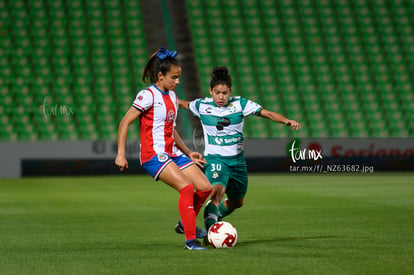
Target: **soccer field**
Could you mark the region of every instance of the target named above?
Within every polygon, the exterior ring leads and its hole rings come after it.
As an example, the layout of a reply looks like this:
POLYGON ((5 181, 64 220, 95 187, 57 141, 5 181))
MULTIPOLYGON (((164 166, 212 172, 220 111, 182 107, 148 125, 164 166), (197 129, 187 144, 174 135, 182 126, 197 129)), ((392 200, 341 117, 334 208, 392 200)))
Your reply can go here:
MULTIPOLYGON (((238 242, 234 248, 217 250, 210 248, 206 251, 184 251, 184 236, 174 233, 174 226, 179 218, 177 207, 178 193, 160 182, 155 182, 148 176, 59 177, 0 180, 0 274, 7 274, 304 274, 414 274, 414 174, 376 174, 366 175, 347 174, 309 175, 277 174, 251 175, 245 205, 226 219, 236 226, 239 234, 238 242)), ((199 214, 198 224, 202 226, 202 218, 199 214)))

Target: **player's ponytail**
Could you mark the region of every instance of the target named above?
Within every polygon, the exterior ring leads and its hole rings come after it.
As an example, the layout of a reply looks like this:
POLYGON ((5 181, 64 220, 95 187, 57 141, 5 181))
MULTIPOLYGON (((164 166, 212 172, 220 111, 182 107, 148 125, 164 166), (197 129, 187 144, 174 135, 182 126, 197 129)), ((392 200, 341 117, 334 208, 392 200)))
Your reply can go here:
POLYGON ((161 48, 153 53, 149 59, 144 69, 142 77, 143 82, 145 82, 156 83, 158 80, 158 73, 161 72, 164 76, 170 69, 171 65, 175 65, 180 66, 180 64, 176 57, 178 53, 177 51, 170 51, 165 48, 161 48))
POLYGON ((210 88, 212 89, 217 85, 223 84, 228 86, 230 89, 232 86, 232 79, 227 68, 228 67, 222 66, 218 67, 217 65, 213 70, 211 75, 210 88))

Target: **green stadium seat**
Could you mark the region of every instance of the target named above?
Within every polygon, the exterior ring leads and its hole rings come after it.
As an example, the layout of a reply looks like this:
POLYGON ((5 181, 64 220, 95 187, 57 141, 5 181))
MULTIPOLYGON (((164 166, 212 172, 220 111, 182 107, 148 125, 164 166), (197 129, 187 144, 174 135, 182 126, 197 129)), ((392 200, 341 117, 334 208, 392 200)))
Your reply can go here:
MULTIPOLYGON (((365 136, 414 136, 413 107, 413 84, 411 75, 414 65, 414 35, 412 21, 414 5, 405 1, 377 1, 374 6, 368 1, 251 1, 187 0, 187 10, 203 93, 207 96, 211 69, 216 65, 228 65, 234 80, 233 92, 257 101, 265 107, 277 110, 307 124, 298 134, 304 136, 365 136), (350 122, 333 127, 331 123, 340 121, 350 122), (388 121, 403 121, 406 128, 388 121), (322 111, 326 116, 319 118, 322 111)), ((129 107, 136 92, 131 80, 140 77, 137 68, 128 64, 131 58, 134 64, 144 64, 147 57, 145 37, 139 1, 132 0, 86 1, 78 0, 68 1, 15 0, 0 3, 0 19, 8 28, 10 35, 3 37, 0 53, 0 88, 3 112, 0 119, 10 119, 10 125, 0 131, 0 138, 9 140, 111 138, 112 126, 96 126, 103 104, 113 102, 107 115, 117 121, 129 107), (43 102, 71 105, 77 110, 71 124, 49 120, 34 124, 25 130, 20 127, 18 117, 6 111, 7 106, 41 106, 43 102), (69 127, 75 134, 55 128, 60 123, 69 127)), ((250 119, 246 123, 248 137, 286 137, 291 133, 262 119, 250 119)))

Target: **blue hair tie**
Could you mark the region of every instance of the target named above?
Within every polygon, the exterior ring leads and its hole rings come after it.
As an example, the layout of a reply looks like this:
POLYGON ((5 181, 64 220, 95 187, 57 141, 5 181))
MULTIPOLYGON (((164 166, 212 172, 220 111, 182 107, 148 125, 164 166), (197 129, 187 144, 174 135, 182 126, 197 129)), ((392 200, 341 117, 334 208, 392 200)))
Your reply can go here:
POLYGON ((161 49, 157 52, 156 56, 157 56, 162 60, 166 59, 167 57, 174 58, 177 56, 178 52, 176 51, 170 51, 165 48, 159 48, 161 49))

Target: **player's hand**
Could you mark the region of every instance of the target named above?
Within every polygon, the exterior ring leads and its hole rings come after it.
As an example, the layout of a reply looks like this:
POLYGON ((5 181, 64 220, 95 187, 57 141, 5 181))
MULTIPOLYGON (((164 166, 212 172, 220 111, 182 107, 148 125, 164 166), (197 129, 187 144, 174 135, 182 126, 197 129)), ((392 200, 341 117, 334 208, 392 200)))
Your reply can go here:
POLYGON ((119 167, 120 171, 123 171, 128 168, 128 162, 125 157, 126 156, 119 156, 119 155, 116 157, 115 164, 116 165, 119 167))
POLYGON ((200 153, 196 152, 191 152, 189 155, 190 159, 197 165, 200 167, 204 167, 204 163, 205 165, 207 162, 202 156, 200 153))
POLYGON ((289 120, 285 123, 287 126, 291 126, 292 128, 292 129, 296 130, 300 128, 300 125, 297 121, 293 120, 289 120))

